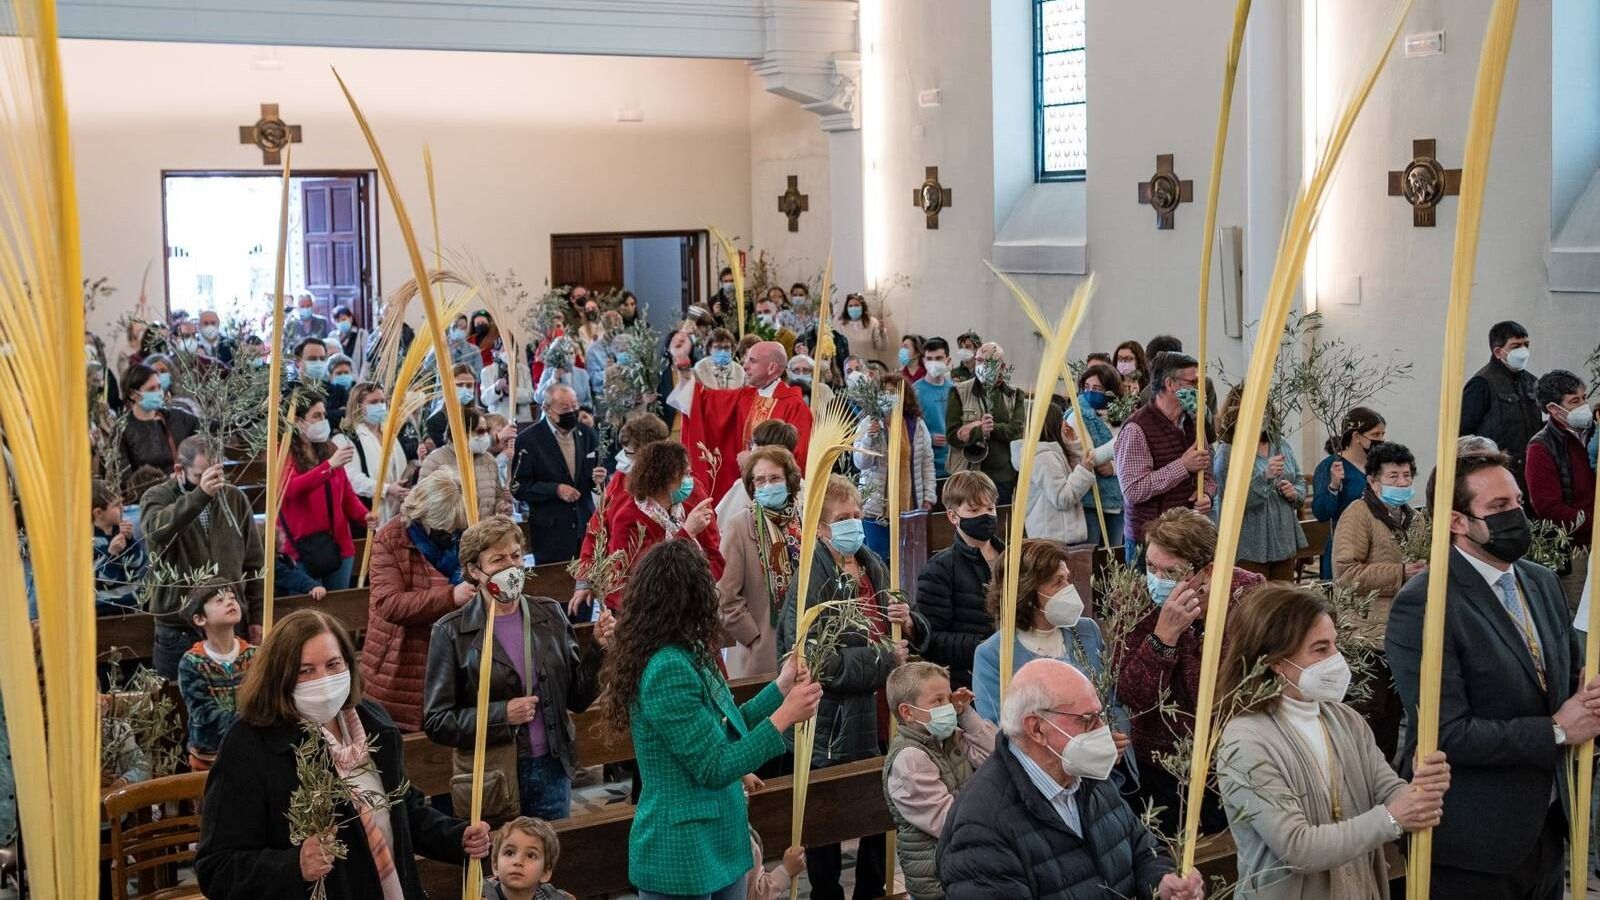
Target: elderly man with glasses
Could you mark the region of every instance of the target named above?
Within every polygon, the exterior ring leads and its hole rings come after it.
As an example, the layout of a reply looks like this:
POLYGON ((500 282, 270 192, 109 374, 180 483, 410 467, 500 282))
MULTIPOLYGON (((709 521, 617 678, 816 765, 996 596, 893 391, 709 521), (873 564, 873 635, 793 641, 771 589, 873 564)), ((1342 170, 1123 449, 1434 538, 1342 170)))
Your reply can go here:
POLYGON ((1111 896, 1190 900, 1203 897, 1202 879, 1197 871, 1180 878, 1160 840, 1146 828, 1108 777, 1118 755, 1101 701, 1089 680, 1074 667, 1057 660, 1040 659, 1023 666, 1012 680, 1002 703, 1000 742, 959 795, 938 843, 939 876, 948 898, 1025 897, 1076 900, 1111 896))

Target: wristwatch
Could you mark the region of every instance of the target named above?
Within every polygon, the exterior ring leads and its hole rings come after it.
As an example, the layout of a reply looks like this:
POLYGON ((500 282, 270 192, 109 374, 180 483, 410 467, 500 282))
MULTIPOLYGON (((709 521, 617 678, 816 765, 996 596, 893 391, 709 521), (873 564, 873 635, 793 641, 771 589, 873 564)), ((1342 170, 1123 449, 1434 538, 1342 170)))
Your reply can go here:
POLYGON ((1567 734, 1561 725, 1552 718, 1552 725, 1555 739, 1557 746, 1565 746, 1567 743, 1567 734))

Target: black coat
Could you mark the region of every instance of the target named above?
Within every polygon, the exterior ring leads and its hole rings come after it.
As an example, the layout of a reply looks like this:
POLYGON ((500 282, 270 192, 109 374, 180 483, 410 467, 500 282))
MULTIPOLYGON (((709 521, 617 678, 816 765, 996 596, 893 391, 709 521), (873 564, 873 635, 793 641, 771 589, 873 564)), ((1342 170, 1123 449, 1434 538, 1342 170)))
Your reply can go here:
MULTIPOLYGON (((1521 560, 1513 568, 1539 635, 1548 688, 1541 688, 1524 638, 1490 586, 1459 550, 1451 549, 1439 705, 1439 749, 1445 752, 1451 768, 1451 786, 1445 797, 1441 823, 1434 829, 1433 856, 1435 864, 1495 874, 1510 873, 1531 854, 1551 805, 1552 788, 1560 787, 1556 805, 1565 811, 1568 786, 1565 749, 1555 743, 1551 716, 1576 690, 1581 655, 1560 582, 1549 569, 1521 560)), ((1395 597, 1385 636, 1387 659, 1410 722, 1416 722, 1423 618, 1430 572, 1408 580, 1395 597)), ((1399 750, 1402 777, 1410 778, 1416 742, 1414 728, 1403 729, 1399 750)))
MULTIPOLYGON (((537 712, 545 727, 551 752, 561 761, 571 776, 576 771, 575 728, 567 712, 580 713, 589 708, 599 694, 599 673, 604 653, 595 642, 580 654, 574 632, 559 604, 547 597, 527 597, 534 663, 538 671, 537 712)), ((423 699, 424 731, 433 742, 470 752, 476 735, 477 693, 485 619, 483 601, 476 599, 440 618, 431 629, 423 699)), ((500 744, 514 739, 519 745, 519 756, 529 756, 527 728, 507 724, 506 702, 527 693, 514 665, 496 636, 491 669, 488 744, 500 744)))
MULTIPOLYGON (((195 867, 201 889, 210 900, 303 900, 310 885, 301 876, 298 847, 291 844, 287 812, 291 793, 298 787, 293 750, 306 736, 298 724, 288 723, 262 728, 241 721, 228 731, 207 781, 195 867)), ((466 824, 434 809, 417 789, 409 788, 403 801, 389 810, 393 834, 391 849, 407 900, 425 899, 414 858, 416 854, 459 865, 464 862, 462 839, 466 824)), ((349 858, 336 861, 326 881, 329 896, 351 900, 381 900, 383 894, 363 829, 353 809, 346 809, 338 836, 349 848, 349 858)), ((364 728, 376 744, 372 759, 386 790, 393 791, 405 778, 401 735, 378 704, 366 700, 357 708, 364 728)))
POLYGON ((597 435, 591 427, 579 423, 573 431, 575 446, 575 472, 569 474, 550 421, 543 419, 520 429, 515 444, 512 491, 518 499, 528 504, 532 543, 530 550, 538 564, 567 561, 578 556, 586 528, 594 512, 592 471, 599 464, 597 435), (562 485, 573 486, 580 493, 578 500, 570 503, 560 498, 558 488, 562 485))
MULTIPOLYGON (((993 571, 980 550, 966 544, 958 534, 951 546, 935 554, 928 560, 918 578, 916 608, 928 621, 930 630, 925 655, 927 659, 950 669, 952 688, 970 687, 973 661, 976 648, 996 630, 987 610, 986 594, 993 571)), ((1003 551, 1002 543, 995 538, 991 544, 1003 551)))
POLYGON ((1107 897, 1152 898, 1161 879, 1174 868, 1170 857, 1121 796, 1113 782, 1083 779, 1075 797, 1084 838, 1073 833, 1030 779, 1010 749, 1009 740, 1000 735, 995 751, 960 790, 946 821, 937 848, 938 873, 949 900, 984 900, 1025 897, 1046 900, 1100 900, 1107 897))

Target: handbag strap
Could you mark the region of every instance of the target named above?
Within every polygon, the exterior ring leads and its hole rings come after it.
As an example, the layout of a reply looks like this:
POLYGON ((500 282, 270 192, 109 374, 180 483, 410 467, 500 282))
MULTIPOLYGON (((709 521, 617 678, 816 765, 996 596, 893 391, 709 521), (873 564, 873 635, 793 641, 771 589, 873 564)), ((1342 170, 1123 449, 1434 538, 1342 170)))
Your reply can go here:
MULTIPOLYGON (((329 531, 333 531, 333 513, 331 483, 324 483, 324 490, 329 527, 329 531)), ((288 525, 282 508, 280 506, 279 515, 279 523, 291 545, 297 541, 288 525)))

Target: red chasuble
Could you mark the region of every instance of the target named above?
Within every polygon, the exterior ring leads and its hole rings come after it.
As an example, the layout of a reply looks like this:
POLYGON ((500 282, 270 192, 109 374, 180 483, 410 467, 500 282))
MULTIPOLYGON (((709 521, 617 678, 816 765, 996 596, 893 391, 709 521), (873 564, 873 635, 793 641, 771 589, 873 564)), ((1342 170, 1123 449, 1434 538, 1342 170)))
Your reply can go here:
POLYGON ((803 471, 812 421, 811 412, 799 388, 780 382, 771 398, 762 398, 754 386, 723 390, 707 388, 697 380, 693 388, 693 398, 689 404, 692 412, 683 419, 682 442, 688 452, 697 487, 711 497, 720 498, 740 476, 736 457, 749 446, 753 428, 772 417, 786 421, 798 428, 799 438, 795 456, 803 471))

